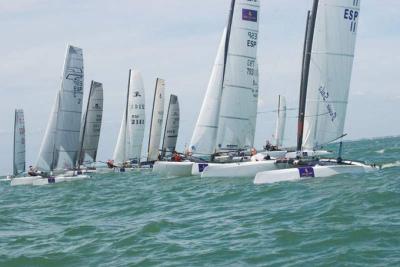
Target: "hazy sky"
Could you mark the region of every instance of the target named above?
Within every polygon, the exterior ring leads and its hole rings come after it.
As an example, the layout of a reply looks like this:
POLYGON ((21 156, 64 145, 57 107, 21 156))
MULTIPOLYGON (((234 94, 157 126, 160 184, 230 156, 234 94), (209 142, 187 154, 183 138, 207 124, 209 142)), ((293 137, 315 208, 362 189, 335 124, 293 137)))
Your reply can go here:
MULTIPOLYGON (((0 160, 0 173, 10 172, 12 168, 12 135, 14 108, 21 108, 25 110, 27 137, 27 160, 29 164, 35 161, 60 81, 66 46, 72 44, 83 48, 85 65, 85 90, 87 94, 91 79, 104 83, 105 97, 104 121, 99 150, 99 159, 110 159, 115 145, 122 115, 129 68, 137 68, 143 75, 146 90, 147 116, 151 113, 150 108, 156 77, 166 79, 167 92, 178 94, 181 106, 181 125, 178 143, 180 149, 189 142, 205 92, 221 34, 226 22, 230 0, 117 0, 113 1, 103 0, 0 0, 0 7, 0 160)), ((349 139, 355 139, 400 134, 399 108, 400 104, 400 35, 400 0, 362 0, 360 20, 346 126, 349 139)), ((262 0, 259 41, 260 87, 259 111, 269 111, 276 108, 278 94, 286 95, 289 107, 297 107, 301 59, 306 13, 311 6, 313 0, 262 0)), ((274 131, 276 114, 269 112, 259 115, 256 139, 256 144, 261 145, 274 131)), ((291 112, 287 124, 286 144, 293 144, 295 139, 295 112, 291 112)))

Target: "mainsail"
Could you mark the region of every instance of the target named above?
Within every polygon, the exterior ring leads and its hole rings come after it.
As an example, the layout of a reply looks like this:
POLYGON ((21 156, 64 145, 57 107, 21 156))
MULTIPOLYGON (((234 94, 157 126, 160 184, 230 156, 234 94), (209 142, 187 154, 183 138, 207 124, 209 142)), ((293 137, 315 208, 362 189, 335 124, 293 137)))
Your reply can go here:
POLYGON ((233 0, 228 24, 226 41, 225 46, 225 58, 224 75, 221 102, 219 114, 217 140, 217 151, 244 149, 252 147, 254 142, 255 125, 252 125, 258 109, 249 105, 254 103, 254 83, 256 79, 257 65, 257 51, 259 16, 259 1, 233 0))
POLYGON ((41 147, 36 165, 39 170, 48 171, 56 169, 61 170, 74 168, 78 157, 80 128, 82 109, 83 83, 84 74, 82 49, 72 46, 68 46, 64 66, 61 88, 58 92, 56 102, 53 107, 50 118, 41 147))
POLYGON ((171 95, 170 98, 167 115, 165 126, 164 133, 162 148, 163 155, 168 152, 172 152, 175 150, 178 136, 179 128, 180 113, 178 97, 175 95, 171 95))
POLYGON ((126 105, 125 108, 118 139, 113 158, 116 164, 120 164, 130 160, 133 160, 139 162, 141 154, 143 140, 144 136, 145 116, 145 99, 144 88, 141 74, 137 71, 133 70, 129 70, 129 79, 126 105))
POLYGON ((275 146, 279 148, 282 147, 283 143, 286 121, 286 113, 287 111, 286 100, 284 96, 279 95, 277 115, 276 129, 274 137, 275 139, 275 146))
POLYGON ((348 0, 320 0, 313 4, 318 6, 315 16, 315 25, 310 58, 307 92, 305 107, 305 112, 303 145, 303 149, 317 149, 342 137, 343 135, 351 77, 354 56, 358 19, 360 12, 360 1, 348 0))
POLYGON ((222 87, 224 67, 224 60, 226 36, 226 29, 224 29, 220 43, 210 79, 206 93, 199 115, 193 134, 190 147, 192 152, 196 154, 201 154, 210 155, 215 152, 215 148, 218 126, 219 113, 222 91, 222 87))
POLYGON ((81 137, 80 141, 79 166, 85 163, 90 163, 96 161, 98 146, 100 135, 102 119, 103 109, 103 84, 92 80, 89 95, 86 110, 83 117, 82 122, 81 137))
POLYGON ((15 112, 14 131, 14 135, 13 158, 13 175, 15 176, 19 174, 24 172, 26 167, 25 164, 25 130, 24 113, 22 109, 16 109, 15 112))
POLYGON ((157 78, 154 96, 152 114, 151 120, 148 149, 148 154, 147 161, 157 161, 159 154, 159 150, 161 139, 162 126, 163 122, 164 110, 164 102, 165 84, 165 80, 157 78))
POLYGON ((219 151, 245 149, 253 146, 256 123, 258 96, 258 75, 257 52, 259 13, 259 1, 232 0, 227 27, 224 31, 206 94, 192 138, 190 148, 194 154, 200 154, 210 155, 219 151))

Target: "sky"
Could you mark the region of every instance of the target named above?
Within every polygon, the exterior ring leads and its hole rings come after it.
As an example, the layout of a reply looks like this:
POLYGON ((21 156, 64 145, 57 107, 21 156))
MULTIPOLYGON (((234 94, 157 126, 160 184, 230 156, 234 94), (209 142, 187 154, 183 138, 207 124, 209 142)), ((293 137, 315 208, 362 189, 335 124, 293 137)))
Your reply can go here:
MULTIPOLYGON (((150 109, 156 77, 166 79, 167 93, 178 94, 181 107, 181 122, 178 146, 180 151, 190 140, 206 89, 222 31, 227 21, 230 0, 148 0, 144 1, 134 0, 57 0, 0 0, 0 174, 12 172, 12 145, 14 108, 23 108, 25 112, 27 153, 27 165, 35 162, 57 90, 59 90, 66 47, 71 44, 82 48, 84 53, 85 75, 85 100, 92 79, 103 83, 105 99, 103 123, 98 155, 99 160, 111 159, 123 113, 129 68, 135 68, 142 73, 146 92, 147 118, 151 113, 150 109)), ((362 0, 361 9, 345 132, 351 140, 400 134, 399 108, 400 104, 400 54, 397 50, 400 46, 400 0, 362 0)), ((261 0, 260 25, 258 52, 260 79, 259 112, 255 143, 258 148, 273 135, 277 113, 271 112, 276 108, 279 94, 286 96, 289 108, 297 108, 298 102, 302 51, 306 14, 313 0, 261 0)), ((288 114, 287 129, 284 144, 291 145, 295 144, 296 126, 296 110, 288 114)))

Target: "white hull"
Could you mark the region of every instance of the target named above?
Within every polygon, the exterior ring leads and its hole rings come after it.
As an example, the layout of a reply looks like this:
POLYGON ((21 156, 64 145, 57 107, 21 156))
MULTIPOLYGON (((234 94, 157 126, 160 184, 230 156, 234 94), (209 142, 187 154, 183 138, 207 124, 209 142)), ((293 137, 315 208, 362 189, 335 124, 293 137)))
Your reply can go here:
POLYGON ((65 176, 59 176, 52 178, 44 178, 33 181, 33 185, 36 186, 47 185, 52 184, 65 182, 69 182, 81 180, 88 179, 91 177, 87 175, 78 175, 76 176, 69 176, 71 177, 65 176))
POLYGON ((303 167, 286 169, 270 171, 261 172, 257 173, 254 180, 254 184, 258 185, 261 184, 268 184, 286 181, 299 181, 307 179, 316 178, 321 178, 333 176, 339 174, 346 174, 365 173, 374 171, 378 168, 356 162, 344 162, 349 164, 343 164, 339 165, 337 164, 325 166, 317 165, 313 167, 303 167))
POLYGON ((285 157, 285 156, 288 152, 285 150, 279 150, 275 151, 262 151, 258 153, 266 156, 268 155, 272 158, 281 158, 285 157))
POLYGON ((32 185, 34 181, 38 180, 43 178, 40 176, 30 176, 28 177, 24 177, 16 178, 12 179, 10 185, 13 186, 28 185, 32 185))
POLYGON ((161 176, 172 177, 187 177, 192 175, 192 168, 193 162, 174 162, 160 161, 156 161, 153 167, 153 173, 154 173, 161 176))
POLYGON ((275 164, 275 160, 264 160, 266 161, 244 162, 236 163, 214 164, 206 167, 201 175, 202 178, 215 177, 227 178, 242 177, 253 177, 259 172, 278 169, 278 165, 275 164))

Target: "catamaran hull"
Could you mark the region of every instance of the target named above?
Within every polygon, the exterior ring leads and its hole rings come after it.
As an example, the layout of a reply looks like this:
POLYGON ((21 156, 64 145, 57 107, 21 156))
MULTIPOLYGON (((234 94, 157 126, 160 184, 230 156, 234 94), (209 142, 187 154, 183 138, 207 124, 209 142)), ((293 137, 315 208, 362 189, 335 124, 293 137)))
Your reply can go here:
POLYGON ((40 176, 33 176, 31 177, 24 177, 16 178, 12 179, 10 185, 13 186, 30 185, 32 185, 34 181, 38 180, 43 178, 40 176))
POLYGON ((257 173, 254 180, 254 184, 258 185, 263 184, 268 184, 287 181, 299 181, 307 179, 328 177, 340 174, 349 174, 366 173, 375 171, 378 169, 375 167, 355 162, 348 164, 340 164, 325 166, 318 165, 311 167, 302 167, 286 169, 270 171, 261 172, 257 173))
POLYGON ((161 176, 172 177, 185 177, 192 176, 192 168, 193 162, 173 162, 161 161, 157 161, 153 166, 153 173, 161 176))
POLYGON ((275 164, 275 160, 264 160, 266 161, 246 162, 236 163, 214 164, 207 166, 204 170, 201 175, 202 178, 217 177, 224 178, 247 177, 253 177, 259 172, 279 169, 279 164, 275 164))
POLYGON ((53 184, 65 182, 79 181, 80 180, 88 179, 91 177, 87 175, 76 175, 78 176, 73 176, 69 177, 65 176, 66 177, 60 176, 61 177, 48 178, 38 179, 32 182, 34 186, 39 186, 53 184))
POLYGON ((280 151, 282 150, 277 150, 275 151, 264 151, 258 152, 261 154, 265 156, 269 155, 272 158, 281 158, 285 157, 285 155, 289 152, 285 150, 280 151))

